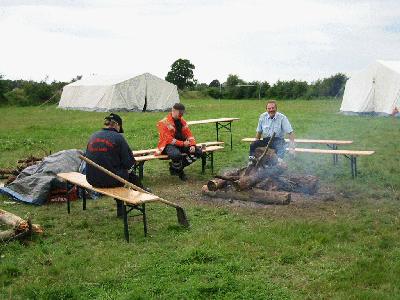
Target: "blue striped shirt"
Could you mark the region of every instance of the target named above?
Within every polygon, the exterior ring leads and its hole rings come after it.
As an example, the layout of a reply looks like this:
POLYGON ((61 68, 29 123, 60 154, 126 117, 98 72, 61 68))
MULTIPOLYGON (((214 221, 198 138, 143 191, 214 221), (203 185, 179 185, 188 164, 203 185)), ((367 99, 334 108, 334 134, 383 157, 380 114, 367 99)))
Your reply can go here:
POLYGON ((286 134, 293 132, 293 129, 287 117, 281 113, 277 112, 276 113, 273 119, 270 118, 268 112, 264 112, 266 113, 261 114, 256 131, 263 133, 264 137, 270 137, 274 131, 276 133, 276 137, 280 138, 284 138, 286 134))

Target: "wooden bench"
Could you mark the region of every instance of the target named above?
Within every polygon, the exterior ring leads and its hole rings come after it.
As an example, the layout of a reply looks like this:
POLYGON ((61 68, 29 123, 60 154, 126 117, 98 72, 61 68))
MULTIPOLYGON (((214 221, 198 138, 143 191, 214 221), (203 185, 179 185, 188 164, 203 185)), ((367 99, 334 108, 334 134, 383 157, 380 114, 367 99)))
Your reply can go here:
POLYGON ((123 201, 123 220, 125 237, 127 242, 129 242, 129 232, 127 219, 129 213, 133 210, 138 210, 143 218, 144 234, 146 237, 147 233, 146 216, 145 203, 159 201, 160 198, 156 196, 136 191, 125 187, 105 188, 95 188, 88 183, 85 175, 77 172, 71 172, 69 173, 59 173, 57 176, 64 179, 67 193, 67 206, 68 214, 70 214, 70 199, 69 194, 72 189, 68 189, 68 182, 72 183, 82 190, 83 206, 83 210, 86 210, 86 190, 91 190, 107 196, 113 197, 114 199, 123 201))
MULTIPOLYGON (((135 157, 136 163, 133 170, 138 171, 140 179, 143 179, 144 175, 144 163, 151 160, 158 160, 156 159, 165 160, 171 159, 166 155, 159 155, 157 156, 151 153, 155 153, 157 149, 147 149, 149 150, 144 150, 132 151, 135 157)), ((223 144, 223 142, 207 142, 205 143, 201 143, 196 146, 200 146, 202 144, 206 144, 206 149, 202 149, 203 153, 202 162, 202 171, 204 174, 207 160, 211 161, 211 170, 213 174, 214 161, 213 152, 224 149, 224 147, 217 145, 223 144)))
MULTIPOLYGON (((326 140, 306 139, 294 139, 295 143, 319 144, 324 144, 326 145, 333 150, 337 150, 338 149, 338 145, 348 145, 353 143, 353 141, 345 140, 326 140)), ((253 142, 257 139, 253 138, 244 138, 240 141, 245 142, 253 142)), ((334 165, 336 165, 338 161, 338 155, 334 153, 333 154, 333 161, 334 165)), ((286 142, 289 142, 289 139, 285 139, 286 142)))
POLYGON ((239 120, 239 118, 219 118, 215 119, 210 119, 194 121, 188 121, 187 124, 190 125, 207 124, 211 123, 215 123, 216 125, 216 129, 217 141, 219 141, 219 130, 221 129, 225 129, 225 132, 230 132, 231 141, 231 150, 233 149, 232 130, 232 122, 236 120, 239 120))
MULTIPOLYGON (((375 153, 375 151, 359 151, 353 150, 323 149, 319 149, 299 148, 295 148, 295 152, 304 153, 330 154, 339 155, 343 155, 345 158, 349 159, 351 166, 351 172, 352 178, 357 177, 357 158, 358 156, 367 155, 371 155, 375 153)), ((289 150, 289 148, 286 149, 289 150)))
MULTIPOLYGON (((299 148, 295 148, 295 152, 302 153, 310 153, 329 154, 333 154, 333 162, 335 166, 338 161, 338 155, 342 155, 350 161, 351 167, 351 172, 352 178, 357 177, 357 157, 364 155, 371 155, 375 153, 374 151, 367 151, 345 150, 339 150, 337 146, 340 145, 348 145, 353 143, 353 141, 343 140, 326 140, 304 139, 294 139, 295 143, 325 144, 332 149, 321 149, 299 148)), ((240 141, 245 142, 253 142, 257 139, 253 138, 245 138, 240 141)), ((289 139, 285 139, 286 142, 289 142, 289 139)), ((286 149, 289 150, 289 148, 286 149)))

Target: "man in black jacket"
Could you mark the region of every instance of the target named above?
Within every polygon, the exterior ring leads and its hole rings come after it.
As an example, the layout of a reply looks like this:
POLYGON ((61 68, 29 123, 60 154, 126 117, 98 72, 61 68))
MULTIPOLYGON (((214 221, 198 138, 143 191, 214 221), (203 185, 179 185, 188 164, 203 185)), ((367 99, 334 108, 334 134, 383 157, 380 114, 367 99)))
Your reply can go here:
MULTIPOLYGON (((93 134, 90 139, 87 146, 86 157, 106 169, 128 181, 148 191, 152 190, 144 188, 138 176, 133 172, 129 173, 129 171, 135 163, 135 159, 126 139, 120 134, 124 132, 122 126, 122 120, 119 115, 112 113, 104 120, 105 127, 101 130, 93 134)), ((95 187, 103 188, 124 186, 124 184, 116 179, 97 168, 87 163, 86 168, 86 176, 88 183, 95 187)), ((120 216, 122 212, 122 201, 117 200, 117 215, 120 216)))

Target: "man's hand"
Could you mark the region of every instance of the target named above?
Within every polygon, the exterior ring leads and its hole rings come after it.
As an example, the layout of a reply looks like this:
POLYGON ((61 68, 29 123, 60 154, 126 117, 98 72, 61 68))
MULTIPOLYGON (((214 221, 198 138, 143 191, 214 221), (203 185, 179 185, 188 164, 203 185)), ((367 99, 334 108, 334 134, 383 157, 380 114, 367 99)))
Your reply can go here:
POLYGON ((289 157, 295 158, 294 157, 296 156, 295 151, 295 144, 294 140, 290 140, 289 143, 289 157))
POLYGON ((190 146, 189 151, 190 153, 194 153, 195 151, 195 146, 190 146))
POLYGON ((184 147, 190 147, 190 142, 188 141, 184 141, 184 147))

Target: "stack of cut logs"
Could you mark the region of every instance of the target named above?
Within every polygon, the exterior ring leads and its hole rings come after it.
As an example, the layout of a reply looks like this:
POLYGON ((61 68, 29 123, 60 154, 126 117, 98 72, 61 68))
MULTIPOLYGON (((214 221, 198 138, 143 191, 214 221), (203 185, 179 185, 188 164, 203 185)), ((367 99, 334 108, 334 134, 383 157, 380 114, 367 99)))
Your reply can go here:
POLYGON ((241 200, 257 202, 267 204, 280 204, 285 205, 290 203, 291 199, 291 193, 302 193, 313 194, 317 192, 318 186, 318 178, 310 175, 306 176, 294 175, 296 176, 283 175, 287 169, 287 165, 283 161, 279 161, 274 151, 265 147, 261 148, 257 148, 255 153, 256 161, 249 165, 221 175, 214 175, 214 179, 211 180, 202 188, 203 194, 211 197, 241 200))
POLYGON ((31 166, 37 164, 39 164, 45 156, 43 157, 35 157, 31 155, 30 157, 22 159, 18 159, 17 161, 18 165, 15 169, 0 169, 0 179, 7 179, 6 184, 13 182, 16 178, 26 167, 31 166))

